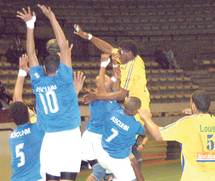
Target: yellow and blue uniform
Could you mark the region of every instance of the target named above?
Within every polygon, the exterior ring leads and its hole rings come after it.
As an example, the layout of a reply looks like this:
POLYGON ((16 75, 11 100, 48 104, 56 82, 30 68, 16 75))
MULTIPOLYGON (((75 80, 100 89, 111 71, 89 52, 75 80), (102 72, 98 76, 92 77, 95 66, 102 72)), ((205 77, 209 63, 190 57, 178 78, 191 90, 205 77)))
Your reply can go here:
POLYGON ((195 114, 197 115, 188 116, 181 119, 172 124, 160 129, 160 132, 164 141, 177 141, 182 143, 182 156, 184 159, 184 168, 182 176, 181 181, 199 181, 205 180, 210 181, 214 180, 215 176, 215 133, 215 117, 209 114, 195 114))
MULTIPOLYGON (((120 65, 121 73, 121 88, 125 89, 125 90, 129 91, 129 93, 126 98, 129 97, 138 97, 141 101, 141 107, 142 109, 146 109, 150 111, 149 105, 150 101, 150 95, 148 90, 146 86, 147 82, 146 77, 145 66, 143 61, 140 56, 137 55, 134 59, 126 63, 127 64, 120 65)), ((136 120, 141 122, 144 126, 144 123, 142 119, 140 118, 139 114, 136 114, 135 116, 136 120)))

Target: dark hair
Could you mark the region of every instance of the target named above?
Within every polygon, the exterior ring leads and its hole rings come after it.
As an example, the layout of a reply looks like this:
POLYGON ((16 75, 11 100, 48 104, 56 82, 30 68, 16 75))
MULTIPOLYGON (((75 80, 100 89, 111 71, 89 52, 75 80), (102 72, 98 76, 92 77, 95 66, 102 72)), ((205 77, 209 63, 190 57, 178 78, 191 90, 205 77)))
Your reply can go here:
POLYGON ((141 106, 141 100, 139 98, 135 97, 131 97, 127 98, 124 104, 124 108, 127 109, 132 110, 136 110, 140 108, 141 106))
POLYGON ((208 112, 210 106, 211 100, 210 102, 210 97, 206 91, 202 90, 198 90, 194 92, 191 97, 193 102, 194 102, 195 105, 198 110, 204 113, 208 112))
POLYGON ((138 51, 138 45, 132 40, 126 40, 122 41, 119 45, 119 47, 125 50, 130 51, 131 51, 136 58, 138 51))
POLYGON ((60 61, 60 57, 56 54, 52 55, 48 55, 50 56, 46 57, 45 62, 44 64, 46 69, 46 73, 56 73, 57 69, 58 71, 60 61))
POLYGON ((22 102, 20 101, 19 101, 12 103, 10 106, 10 114, 12 119, 15 123, 17 126, 22 125, 28 122, 29 120, 29 114, 27 106, 22 102))

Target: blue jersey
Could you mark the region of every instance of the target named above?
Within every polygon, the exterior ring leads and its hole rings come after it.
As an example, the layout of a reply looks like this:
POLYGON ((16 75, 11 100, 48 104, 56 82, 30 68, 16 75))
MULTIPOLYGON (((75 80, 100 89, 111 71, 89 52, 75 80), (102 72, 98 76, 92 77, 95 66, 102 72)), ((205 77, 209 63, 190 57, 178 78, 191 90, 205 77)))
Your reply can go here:
POLYGON ((80 117, 80 112, 78 104, 78 99, 75 88, 73 82, 73 70, 64 64, 60 62, 59 68, 55 76, 51 77, 45 76, 42 66, 38 66, 30 68, 31 82, 33 91, 36 96, 36 100, 37 120, 38 127, 46 132, 55 132, 74 129, 80 126, 81 122, 80 117))
POLYGON ((91 132, 99 134, 102 134, 103 132, 103 127, 105 119, 105 116, 106 112, 110 112, 109 111, 121 108, 120 104, 117 103, 117 101, 104 101, 98 100, 100 101, 95 101, 90 103, 89 106, 91 114, 91 118, 88 122, 86 126, 86 129, 91 132))
POLYGON ((27 123, 25 124, 17 127, 17 129, 12 132, 10 136, 9 141, 11 149, 11 154, 12 160, 11 165, 13 172, 12 176, 11 181, 33 181, 37 180, 42 179, 41 175, 40 174, 40 152, 43 139, 45 132, 41 130, 38 130, 37 125, 35 124, 27 123))
POLYGON ((131 152, 131 148, 134 144, 136 140, 135 136, 144 132, 144 128, 142 126, 140 122, 136 121, 137 120, 133 116, 129 116, 124 113, 123 108, 116 110, 112 110, 111 112, 106 115, 106 120, 104 123, 104 132, 102 136, 102 145, 104 150, 113 158, 122 159, 128 157, 131 152))

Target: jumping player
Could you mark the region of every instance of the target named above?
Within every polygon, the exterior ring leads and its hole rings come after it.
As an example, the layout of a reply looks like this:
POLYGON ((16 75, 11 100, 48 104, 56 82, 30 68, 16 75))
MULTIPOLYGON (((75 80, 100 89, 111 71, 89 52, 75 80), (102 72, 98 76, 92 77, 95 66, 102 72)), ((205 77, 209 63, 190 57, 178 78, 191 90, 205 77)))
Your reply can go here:
POLYGON ((41 164, 46 173, 46 180, 75 180, 77 174, 80 170, 81 160, 81 135, 79 125, 80 127, 80 113, 76 91, 73 82, 73 70, 71 67, 71 59, 68 45, 64 34, 51 9, 39 4, 39 7, 51 22, 58 45, 60 49, 60 59, 58 55, 51 55, 46 58, 44 67, 39 66, 38 60, 36 56, 33 31, 34 31, 34 23, 36 19, 35 13, 33 11, 33 17, 29 7, 27 12, 23 7, 23 12, 18 12, 18 16, 26 22, 27 28, 27 45, 26 47, 29 58, 30 71, 32 88, 36 96, 37 124, 39 128, 46 132, 44 138, 41 153, 41 164))

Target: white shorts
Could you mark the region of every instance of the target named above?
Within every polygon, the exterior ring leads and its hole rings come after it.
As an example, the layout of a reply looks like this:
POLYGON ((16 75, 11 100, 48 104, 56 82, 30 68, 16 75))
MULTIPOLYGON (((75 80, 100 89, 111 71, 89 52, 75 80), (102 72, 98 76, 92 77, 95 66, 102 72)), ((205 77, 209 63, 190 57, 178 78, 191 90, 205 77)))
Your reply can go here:
POLYGON ((83 134, 82 137, 82 160, 94 160, 96 159, 96 155, 95 153, 97 148, 100 147, 101 147, 101 139, 102 135, 100 134, 93 133, 86 130, 83 134))
POLYGON ((50 133, 45 133, 44 139, 42 144, 41 153, 41 167, 42 171, 51 175, 56 176, 60 176, 61 171, 62 172, 76 172, 76 173, 80 172, 81 162, 81 134, 79 126, 77 129, 65 131, 50 133))
MULTIPOLYGON (((110 157, 108 153, 101 147, 99 151, 98 153, 97 151, 97 158, 99 162, 102 167, 111 171, 116 177, 118 181, 131 181, 136 179, 136 177, 132 165, 131 167, 131 163, 129 157, 127 157, 123 159, 118 159, 110 157)), ((98 149, 97 150, 98 152, 98 149)))

